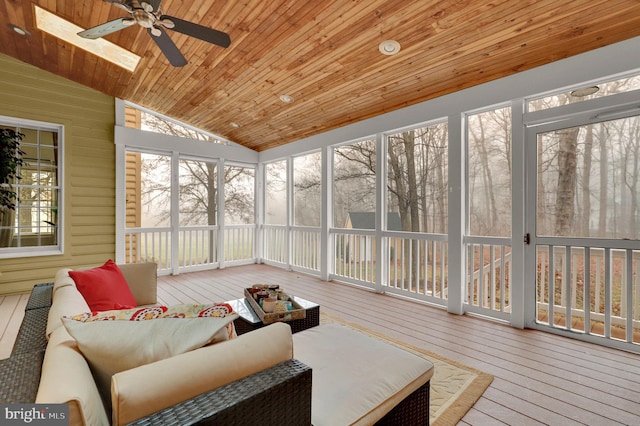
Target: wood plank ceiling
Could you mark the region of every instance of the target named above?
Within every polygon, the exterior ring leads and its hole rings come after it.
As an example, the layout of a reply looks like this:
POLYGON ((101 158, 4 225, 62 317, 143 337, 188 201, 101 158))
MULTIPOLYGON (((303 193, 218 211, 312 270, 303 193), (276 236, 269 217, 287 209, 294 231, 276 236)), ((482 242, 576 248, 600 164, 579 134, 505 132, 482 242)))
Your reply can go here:
POLYGON ((104 38, 143 57, 133 74, 37 29, 34 20, 34 4, 86 29, 128 15, 121 8, 99 0, 0 0, 0 52, 113 96, 128 100, 211 132, 252 149, 260 151, 488 81, 640 35, 640 2, 636 0, 417 0, 189 0, 163 0, 164 13, 229 33, 232 43, 228 50, 172 31, 167 31, 189 63, 181 68, 171 67, 144 29, 134 25, 104 38), (377 48, 380 42, 387 39, 397 40, 403 48, 396 56, 381 55, 377 48), (31 33, 30 38, 17 35, 7 24, 19 25, 31 33), (291 95, 295 101, 287 105, 279 99, 281 94, 291 95))

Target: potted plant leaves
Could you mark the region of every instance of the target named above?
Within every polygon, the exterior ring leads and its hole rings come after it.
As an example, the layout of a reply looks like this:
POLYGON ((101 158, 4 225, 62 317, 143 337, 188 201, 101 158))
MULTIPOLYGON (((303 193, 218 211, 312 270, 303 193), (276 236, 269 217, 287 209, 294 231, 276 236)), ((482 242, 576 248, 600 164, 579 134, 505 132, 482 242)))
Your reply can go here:
POLYGON ((26 154, 19 147, 25 135, 11 128, 2 128, 0 131, 0 247, 9 247, 12 241, 15 224, 15 211, 16 207, 17 193, 13 185, 20 179, 19 173, 19 169, 24 163, 23 156, 26 154))

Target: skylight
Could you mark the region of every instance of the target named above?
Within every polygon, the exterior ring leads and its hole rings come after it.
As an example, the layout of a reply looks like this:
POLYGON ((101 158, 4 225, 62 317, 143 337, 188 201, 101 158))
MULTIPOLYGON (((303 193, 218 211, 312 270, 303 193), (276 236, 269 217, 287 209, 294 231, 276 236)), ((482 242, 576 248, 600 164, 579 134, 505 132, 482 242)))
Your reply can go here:
POLYGON ((121 67, 131 72, 135 70, 141 58, 137 55, 101 38, 93 40, 85 39, 76 34, 84 29, 49 12, 35 5, 36 19, 36 24, 39 29, 76 46, 86 51, 96 55, 121 67))

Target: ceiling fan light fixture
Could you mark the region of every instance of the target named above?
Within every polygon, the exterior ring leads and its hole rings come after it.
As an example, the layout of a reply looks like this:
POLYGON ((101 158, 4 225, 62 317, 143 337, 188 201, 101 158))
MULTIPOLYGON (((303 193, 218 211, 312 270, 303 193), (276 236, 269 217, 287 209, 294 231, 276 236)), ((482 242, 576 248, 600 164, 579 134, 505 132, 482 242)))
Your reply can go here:
POLYGON ((175 27, 175 23, 169 19, 168 18, 164 18, 159 21, 161 25, 163 25, 165 28, 172 29, 175 27))
POLYGON ((7 24, 14 32, 22 36, 26 37, 30 37, 31 35, 31 33, 25 29, 19 26, 12 24, 8 23, 10 24, 7 24))
POLYGON ((154 17, 148 13, 141 9, 134 9, 132 13, 133 19, 141 26, 145 28, 151 28, 155 21, 154 17))
POLYGON ((382 54, 390 56, 393 55, 397 54, 399 52, 401 48, 400 43, 395 40, 383 40, 379 45, 379 50, 382 54))

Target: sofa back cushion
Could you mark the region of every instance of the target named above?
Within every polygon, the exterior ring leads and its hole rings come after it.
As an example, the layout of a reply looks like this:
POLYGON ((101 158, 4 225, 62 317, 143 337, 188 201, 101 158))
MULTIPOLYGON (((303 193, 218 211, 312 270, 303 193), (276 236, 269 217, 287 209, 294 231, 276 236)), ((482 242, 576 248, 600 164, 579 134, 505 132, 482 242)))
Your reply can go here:
POLYGON ((99 389, 106 403, 110 403, 111 377, 116 373, 199 348, 205 345, 229 339, 228 327, 238 317, 228 305, 183 305, 170 308, 164 307, 151 307, 109 311, 92 315, 88 313, 71 318, 66 317, 61 320, 69 333, 76 340, 78 347, 90 366, 99 389))
POLYGON ((58 273, 55 283, 63 283, 67 280, 71 282, 61 285, 57 288, 54 287, 53 302, 49 311, 46 332, 46 337, 49 338, 53 331, 62 326, 61 317, 79 314, 86 312, 90 309, 85 300, 75 286, 72 279, 68 275, 68 269, 67 272, 58 273))
POLYGON ((230 340, 118 373, 112 377, 111 395, 112 399, 112 425, 123 425, 206 392, 289 360, 293 358, 293 347, 290 325, 283 323, 275 323, 230 340))
POLYGON ((148 305, 157 303, 157 264, 153 262, 144 262, 140 263, 122 264, 118 265, 127 282, 132 293, 137 303, 137 306, 148 305))

